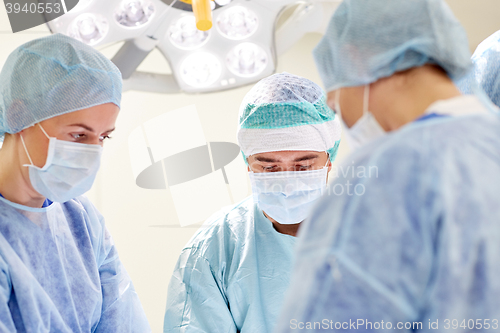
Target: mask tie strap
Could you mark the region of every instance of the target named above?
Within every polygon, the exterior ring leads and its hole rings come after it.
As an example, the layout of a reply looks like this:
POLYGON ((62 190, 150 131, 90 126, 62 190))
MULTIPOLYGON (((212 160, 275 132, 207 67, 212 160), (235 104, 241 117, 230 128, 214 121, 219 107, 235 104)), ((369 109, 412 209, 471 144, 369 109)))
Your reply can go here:
POLYGON ((31 158, 29 154, 24 140, 22 134, 20 134, 21 140, 22 143, 25 151, 32 166, 33 165, 34 165, 31 158))
POLYGON ((330 157, 328 152, 327 155, 327 160, 324 166, 324 168, 328 167, 329 161, 330 163, 330 157))
POLYGON ((364 93, 363 108, 363 115, 367 114, 369 109, 369 101, 370 85, 365 85, 364 93))
POLYGON ((49 136, 41 125, 42 124, 38 123, 37 124, 48 139, 50 140, 50 136, 49 136))

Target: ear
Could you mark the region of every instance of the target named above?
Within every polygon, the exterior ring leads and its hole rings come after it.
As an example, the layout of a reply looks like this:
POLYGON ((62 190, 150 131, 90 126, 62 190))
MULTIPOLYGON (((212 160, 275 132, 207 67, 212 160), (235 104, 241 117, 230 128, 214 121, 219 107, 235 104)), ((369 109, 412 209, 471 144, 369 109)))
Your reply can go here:
POLYGON ((333 162, 329 161, 328 166, 328 173, 331 171, 332 167, 332 163, 333 162))

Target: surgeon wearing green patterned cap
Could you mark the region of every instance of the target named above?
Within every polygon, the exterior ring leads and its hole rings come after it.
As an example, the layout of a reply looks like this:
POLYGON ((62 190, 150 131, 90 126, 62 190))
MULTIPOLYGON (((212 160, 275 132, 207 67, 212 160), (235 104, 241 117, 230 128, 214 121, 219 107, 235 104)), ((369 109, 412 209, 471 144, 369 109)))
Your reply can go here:
POLYGON ((273 75, 258 82, 245 97, 240 108, 238 132, 238 141, 249 172, 253 195, 232 207, 221 211, 208 220, 183 250, 170 282, 164 326, 164 332, 272 332, 288 285, 296 234, 302 221, 307 219, 311 209, 326 187, 327 175, 336 156, 340 141, 341 125, 334 112, 327 107, 325 94, 321 88, 310 80, 287 73, 273 75))

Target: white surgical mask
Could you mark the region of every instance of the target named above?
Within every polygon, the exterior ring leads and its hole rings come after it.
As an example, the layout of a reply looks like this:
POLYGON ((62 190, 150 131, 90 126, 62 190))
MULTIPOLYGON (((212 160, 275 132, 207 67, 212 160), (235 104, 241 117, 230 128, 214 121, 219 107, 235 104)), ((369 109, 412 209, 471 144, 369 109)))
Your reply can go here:
POLYGON ((280 224, 296 224, 301 222, 308 217, 314 205, 323 193, 326 187, 328 167, 316 170, 304 171, 270 172, 257 173, 251 172, 249 174, 252 186, 253 196, 254 200, 265 213, 280 224))
MULTIPOLYGON (((361 118, 357 120, 353 126, 349 128, 345 123, 341 117, 347 144, 354 150, 386 134, 385 130, 380 125, 371 112, 369 112, 369 92, 370 86, 366 84, 364 93, 363 110, 363 114, 361 118)), ((340 98, 340 89, 335 92, 335 111, 341 116, 341 110, 339 102, 340 98)))
POLYGON ((45 165, 41 168, 34 165, 29 154, 22 135, 21 136, 22 143, 27 154, 31 164, 23 165, 29 167, 29 175, 31 184, 36 191, 50 200, 56 202, 66 202, 85 193, 91 188, 100 165, 100 160, 103 148, 99 145, 94 145, 71 142, 60 140, 53 137, 49 137, 41 125, 38 125, 49 140, 49 146, 45 165))

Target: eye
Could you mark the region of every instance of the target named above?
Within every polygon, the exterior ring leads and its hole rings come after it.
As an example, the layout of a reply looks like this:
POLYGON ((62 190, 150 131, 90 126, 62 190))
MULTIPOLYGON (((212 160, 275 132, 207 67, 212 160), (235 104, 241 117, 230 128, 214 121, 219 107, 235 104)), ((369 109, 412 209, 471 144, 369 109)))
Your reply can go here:
POLYGON ((273 172, 277 170, 277 166, 273 165, 275 166, 262 166, 263 171, 268 172, 273 172))
POLYGON ((295 170, 298 171, 302 171, 309 170, 311 167, 311 165, 299 165, 295 167, 295 170))
POLYGON ((70 134, 73 139, 78 141, 79 140, 80 140, 85 137, 85 134, 81 133, 72 133, 70 134))
POLYGON ((100 141, 102 142, 107 139, 112 139, 112 137, 108 135, 105 135, 100 137, 100 141))

